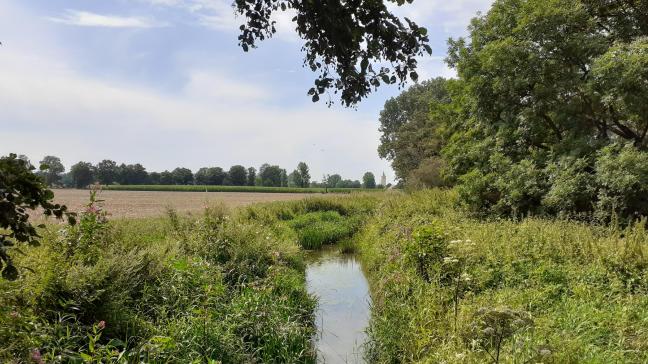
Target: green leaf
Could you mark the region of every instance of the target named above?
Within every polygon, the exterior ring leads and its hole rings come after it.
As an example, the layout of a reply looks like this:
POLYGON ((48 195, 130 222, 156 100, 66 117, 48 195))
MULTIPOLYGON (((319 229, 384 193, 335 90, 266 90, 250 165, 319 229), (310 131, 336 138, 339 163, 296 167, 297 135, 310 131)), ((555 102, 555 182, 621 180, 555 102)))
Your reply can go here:
POLYGON ((83 362, 92 362, 92 356, 89 355, 85 353, 80 353, 81 358, 85 361, 83 362))

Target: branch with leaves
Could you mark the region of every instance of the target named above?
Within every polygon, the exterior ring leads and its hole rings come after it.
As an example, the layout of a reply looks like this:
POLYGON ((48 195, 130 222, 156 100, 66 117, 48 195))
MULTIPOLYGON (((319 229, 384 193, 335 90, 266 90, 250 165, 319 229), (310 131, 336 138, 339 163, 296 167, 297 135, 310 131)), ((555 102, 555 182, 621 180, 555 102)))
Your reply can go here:
MULTIPOLYGON (((316 103, 322 94, 330 90, 339 95, 344 106, 353 106, 382 84, 398 84, 402 87, 408 79, 418 80, 416 57, 431 53, 426 29, 406 18, 402 20, 388 10, 384 0, 236 0, 234 6, 237 13, 245 17, 245 23, 240 26, 239 44, 246 52, 265 39, 277 33, 273 16, 277 11, 291 11, 296 15, 291 19, 296 25, 296 32, 305 41, 302 50, 306 53, 303 65, 320 74, 308 93, 316 103)), ((386 0, 400 5, 414 0, 386 0)), ((333 103, 329 96, 329 105, 333 103)))
MULTIPOLYGON (((15 245, 19 244, 38 245, 39 234, 29 219, 29 211, 42 207, 44 216, 53 216, 59 219, 66 218, 69 224, 76 224, 75 214, 68 211, 66 206, 53 203, 54 194, 47 187, 42 179, 33 173, 34 167, 28 162, 18 158, 14 153, 0 159, 0 268, 3 278, 10 280, 16 279, 19 273, 13 262, 8 250, 13 247, 16 251, 21 252, 15 245)), ((41 165, 41 170, 47 169, 47 165, 41 165)))

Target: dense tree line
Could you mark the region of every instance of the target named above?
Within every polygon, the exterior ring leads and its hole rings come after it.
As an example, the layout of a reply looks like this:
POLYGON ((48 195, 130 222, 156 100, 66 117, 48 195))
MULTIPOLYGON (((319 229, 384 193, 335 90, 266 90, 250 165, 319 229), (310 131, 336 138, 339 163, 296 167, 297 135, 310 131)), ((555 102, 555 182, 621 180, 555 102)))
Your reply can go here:
POLYGON ((219 185, 242 186, 293 187, 299 187, 303 188, 320 186, 325 187, 350 188, 377 188, 373 173, 367 172, 363 178, 363 183, 358 181, 344 180, 337 174, 326 176, 323 182, 312 181, 308 165, 304 162, 299 162, 295 169, 289 175, 285 169, 277 165, 263 164, 259 169, 257 174, 257 168, 235 165, 226 170, 220 167, 205 167, 198 169, 194 174, 189 168, 179 167, 171 171, 155 172, 147 172, 146 168, 140 164, 119 164, 111 160, 103 160, 95 165, 82 161, 73 165, 68 173, 64 173, 65 169, 60 159, 54 156, 46 156, 40 163, 46 166, 44 170, 37 172, 48 186, 84 188, 94 183, 106 185, 116 184, 125 185, 219 185))
POLYGON ((615 1, 587 0, 500 0, 495 2, 488 13, 473 19, 468 38, 450 40, 447 63, 458 72, 458 80, 436 79, 413 87, 386 103, 380 117, 382 137, 379 152, 382 157, 391 160, 399 178, 410 185, 455 185, 464 203, 476 212, 510 215, 543 214, 594 217, 606 220, 615 215, 629 218, 648 213, 648 3, 628 0, 615 1))

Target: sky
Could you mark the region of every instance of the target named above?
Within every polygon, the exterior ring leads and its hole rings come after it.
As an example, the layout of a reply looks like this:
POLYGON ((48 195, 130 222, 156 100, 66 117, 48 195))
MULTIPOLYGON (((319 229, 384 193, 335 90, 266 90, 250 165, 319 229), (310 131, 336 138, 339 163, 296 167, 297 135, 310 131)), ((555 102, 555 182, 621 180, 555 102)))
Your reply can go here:
MULTIPOLYGON (((127 163, 142 163, 150 172, 185 167, 194 170, 206 166, 228 167, 235 164, 258 167, 264 163, 277 164, 290 171, 302 160, 309 164, 313 178, 319 180, 323 174, 340 173, 344 179, 360 179, 367 170, 379 175, 385 172, 390 182, 395 177, 388 161, 378 158, 379 132, 379 113, 385 101, 401 92, 397 86, 382 87, 355 108, 344 108, 339 102, 329 108, 325 102, 313 103, 306 94, 316 75, 303 66, 301 41, 293 30, 290 13, 277 15, 278 34, 246 54, 237 45, 238 27, 243 21, 235 16, 229 0, 0 0, 0 155, 25 154, 33 161, 40 161, 45 154, 59 156, 67 168, 79 161, 98 162, 104 159, 127 163)), ((486 12, 492 0, 415 0, 413 4, 391 7, 397 14, 408 17, 428 29, 434 55, 418 59, 420 80, 439 76, 452 77, 456 74, 444 64, 447 38, 466 36, 466 27, 478 11, 486 12)))

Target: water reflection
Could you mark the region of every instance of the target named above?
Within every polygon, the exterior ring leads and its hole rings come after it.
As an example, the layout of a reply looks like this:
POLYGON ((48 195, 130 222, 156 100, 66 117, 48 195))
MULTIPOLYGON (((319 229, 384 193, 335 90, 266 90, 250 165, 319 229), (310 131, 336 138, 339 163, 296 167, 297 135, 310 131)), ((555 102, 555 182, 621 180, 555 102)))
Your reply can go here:
POLYGON ((316 344, 318 351, 318 361, 326 364, 341 363, 364 363, 362 352, 362 345, 366 338, 364 331, 368 324, 370 312, 369 310, 370 300, 368 284, 360 265, 353 255, 344 255, 331 248, 310 254, 306 275, 309 292, 316 295, 319 299, 319 305, 316 320, 319 334, 316 339, 316 344))

